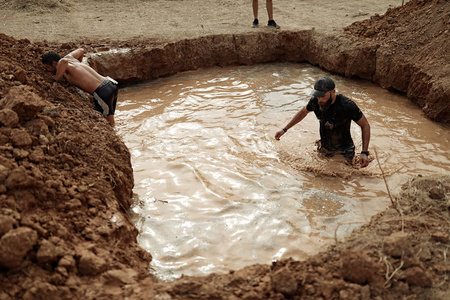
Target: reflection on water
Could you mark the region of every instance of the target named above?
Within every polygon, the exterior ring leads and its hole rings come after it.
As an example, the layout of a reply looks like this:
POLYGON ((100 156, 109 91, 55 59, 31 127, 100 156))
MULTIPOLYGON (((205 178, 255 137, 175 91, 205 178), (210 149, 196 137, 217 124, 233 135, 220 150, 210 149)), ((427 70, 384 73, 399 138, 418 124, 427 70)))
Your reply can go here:
MULTIPOLYGON (((411 175, 448 174, 450 169, 450 134, 448 129, 425 119, 421 112, 403 97, 386 91, 366 82, 345 79, 328 74, 307 64, 276 64, 193 71, 120 90, 116 116, 118 132, 131 151, 135 180, 135 203, 133 207, 140 245, 153 255, 152 267, 159 278, 169 280, 185 274, 195 276, 241 268, 246 265, 258 263, 269 263, 273 260, 288 257, 300 260, 323 249, 328 244, 334 242, 335 232, 339 238, 346 235, 388 205, 389 201, 380 169, 375 160, 367 168, 362 170, 344 164, 340 157, 328 159, 316 155, 314 143, 319 136, 317 121, 312 113, 277 141, 273 137, 309 99, 310 90, 317 78, 327 75, 335 79, 337 91, 352 98, 367 116, 372 128, 371 151, 376 150, 392 192, 411 175)), ((352 124, 352 133, 357 149, 361 148, 361 133, 357 124, 352 124)))

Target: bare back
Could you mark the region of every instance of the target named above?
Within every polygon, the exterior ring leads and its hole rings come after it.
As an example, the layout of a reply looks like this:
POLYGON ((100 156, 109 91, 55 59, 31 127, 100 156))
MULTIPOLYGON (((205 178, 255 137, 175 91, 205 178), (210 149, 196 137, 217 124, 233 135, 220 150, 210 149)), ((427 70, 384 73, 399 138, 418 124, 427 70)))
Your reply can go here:
POLYGON ((66 55, 61 61, 67 60, 67 66, 63 75, 64 79, 70 84, 78 87, 91 95, 97 88, 106 78, 98 73, 88 65, 82 63, 71 55, 66 55))

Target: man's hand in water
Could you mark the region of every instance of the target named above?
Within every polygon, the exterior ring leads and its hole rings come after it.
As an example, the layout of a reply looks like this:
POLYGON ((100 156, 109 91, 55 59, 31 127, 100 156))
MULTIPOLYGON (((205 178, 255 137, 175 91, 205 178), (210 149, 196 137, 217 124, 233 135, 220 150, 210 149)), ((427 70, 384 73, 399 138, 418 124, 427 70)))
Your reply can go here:
POLYGON ((368 156, 369 155, 361 153, 360 156, 360 162, 361 168, 364 168, 368 166, 369 165, 369 161, 368 156))
POLYGON ((279 131, 275 134, 275 139, 278 140, 280 140, 281 136, 285 134, 287 131, 286 129, 283 129, 279 131))

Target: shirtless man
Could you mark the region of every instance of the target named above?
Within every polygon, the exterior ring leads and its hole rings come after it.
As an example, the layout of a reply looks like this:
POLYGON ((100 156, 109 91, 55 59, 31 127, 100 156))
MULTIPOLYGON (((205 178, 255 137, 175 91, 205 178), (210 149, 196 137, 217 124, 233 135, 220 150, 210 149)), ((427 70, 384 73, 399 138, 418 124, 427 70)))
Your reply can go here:
POLYGON ((115 124, 114 118, 114 114, 117 100, 118 92, 117 82, 110 78, 102 76, 89 66, 85 64, 81 63, 84 55, 84 49, 78 48, 62 58, 57 52, 51 51, 48 52, 43 56, 42 61, 45 65, 46 69, 55 73, 54 80, 59 81, 62 77, 70 84, 75 86, 94 96, 95 109, 104 115, 112 126, 115 124))

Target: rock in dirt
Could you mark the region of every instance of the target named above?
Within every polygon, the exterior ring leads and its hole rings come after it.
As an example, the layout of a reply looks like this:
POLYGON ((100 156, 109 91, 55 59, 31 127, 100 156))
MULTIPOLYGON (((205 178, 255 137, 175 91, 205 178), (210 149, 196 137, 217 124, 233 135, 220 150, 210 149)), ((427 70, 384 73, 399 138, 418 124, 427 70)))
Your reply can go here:
POLYGON ((36 257, 38 261, 39 264, 44 265, 48 263, 52 263, 57 261, 59 256, 62 256, 59 248, 49 241, 47 240, 43 240, 37 252, 36 257))
POLYGON ((33 92, 29 86, 20 85, 11 88, 8 93, 0 102, 0 109, 7 108, 13 110, 18 116, 20 120, 30 120, 35 117, 37 113, 41 111, 48 103, 39 96, 33 92))
POLYGON ((59 260, 58 267, 62 267, 66 269, 68 272, 72 272, 75 271, 76 267, 76 262, 73 256, 69 255, 66 255, 59 260))
POLYGON ((25 292, 22 299, 25 300, 43 300, 70 299, 74 299, 74 297, 70 291, 68 287, 62 286, 56 286, 52 284, 45 282, 41 282, 39 281, 34 283, 32 287, 25 292))
POLYGON ((20 266, 27 252, 31 250, 33 246, 37 243, 38 237, 37 232, 29 228, 23 227, 11 230, 3 236, 0 240, 0 266, 6 268, 16 268, 20 266))
POLYGON ((0 125, 2 125, 8 127, 15 127, 19 122, 19 118, 17 114, 17 113, 10 109, 6 108, 0 110, 0 125))
POLYGON ((0 182, 2 182, 8 177, 9 173, 9 169, 6 167, 0 164, 0 182))
POLYGON ((411 240, 410 236, 411 235, 404 232, 395 232, 389 236, 385 239, 384 248, 384 253, 387 255, 394 257, 401 257, 402 255, 409 254, 411 246, 410 240, 411 240))
POLYGON ((14 76, 15 80, 16 80, 23 84, 26 84, 28 80, 28 78, 25 70, 20 67, 16 67, 16 69, 14 73, 14 76))
POLYGON ((424 287, 431 287, 433 283, 433 281, 431 275, 425 270, 419 267, 413 267, 404 271, 403 275, 403 279, 410 285, 424 287))
POLYGON ((11 130, 11 136, 10 138, 12 143, 15 147, 22 148, 29 148, 32 144, 33 141, 31 136, 25 129, 19 128, 15 128, 11 130))
POLYGON ((355 250, 351 249, 342 253, 341 258, 342 263, 341 270, 342 277, 346 280, 354 283, 363 284, 367 283, 372 281, 374 277, 374 265, 369 256, 362 252, 355 250))
POLYGON ((131 269, 125 269, 121 270, 117 269, 118 270, 110 270, 106 272, 102 275, 104 280, 105 280, 105 284, 117 286, 120 286, 126 284, 131 284, 136 282, 135 279, 137 275, 137 272, 131 269))
POLYGON ((8 232, 14 228, 14 227, 17 223, 15 219, 9 216, 1 215, 0 216, 0 237, 1 237, 8 232))
POLYGON ((84 249, 85 250, 81 250, 78 254, 80 258, 79 257, 78 268, 78 272, 82 275, 94 275, 98 274, 102 272, 106 269, 106 262, 103 258, 99 257, 92 252, 84 249))
POLYGON ((27 188, 31 188, 36 186, 36 184, 35 180, 31 176, 27 174, 27 172, 25 168, 21 166, 21 167, 16 168, 11 171, 8 177, 5 181, 5 185, 8 189, 27 188))
POLYGON ((297 280, 295 278, 293 273, 286 267, 284 267, 271 275, 271 282, 272 286, 275 291, 283 294, 284 296, 289 297, 293 295, 297 292, 298 284, 297 280))

